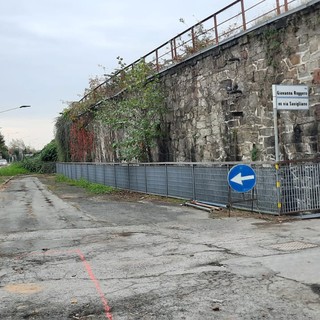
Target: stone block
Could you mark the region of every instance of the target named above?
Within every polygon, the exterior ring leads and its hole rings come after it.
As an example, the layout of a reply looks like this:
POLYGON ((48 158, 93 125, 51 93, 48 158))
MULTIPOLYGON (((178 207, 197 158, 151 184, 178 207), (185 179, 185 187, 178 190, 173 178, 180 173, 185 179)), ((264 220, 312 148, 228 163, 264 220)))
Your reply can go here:
POLYGON ((309 51, 305 52, 305 53, 301 55, 301 62, 304 63, 308 63, 310 60, 310 52, 309 51))
POLYGON ((271 127, 267 128, 266 126, 266 128, 262 128, 259 130, 259 134, 262 136, 268 137, 273 136, 274 136, 274 129, 273 127, 269 128, 271 127))
POLYGON ((269 136, 271 137, 265 137, 264 140, 264 148, 273 147, 275 146, 275 137, 273 136, 269 136))
POLYGON ((303 64, 299 66, 298 69, 298 77, 299 79, 309 77, 310 75, 310 73, 306 65, 307 64, 303 64))
POLYGON ((320 68, 316 69, 313 71, 313 78, 312 82, 315 84, 320 84, 320 68))
POLYGON ((318 37, 314 38, 310 41, 310 52, 311 54, 318 51, 319 49, 319 40, 316 38, 318 37))
POLYGON ((300 64, 301 58, 300 60, 300 55, 298 54, 292 54, 289 58, 289 60, 292 66, 294 66, 300 64))
POLYGON ((302 34, 298 39, 299 39, 299 44, 304 44, 308 42, 309 38, 309 37, 308 33, 304 33, 306 34, 302 34))

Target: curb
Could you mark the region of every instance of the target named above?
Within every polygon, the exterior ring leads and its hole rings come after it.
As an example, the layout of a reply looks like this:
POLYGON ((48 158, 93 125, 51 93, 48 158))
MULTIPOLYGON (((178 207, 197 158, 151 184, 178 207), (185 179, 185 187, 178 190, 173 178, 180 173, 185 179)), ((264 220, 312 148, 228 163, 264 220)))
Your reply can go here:
POLYGON ((1 188, 5 186, 9 181, 13 179, 13 176, 9 178, 1 184, 0 185, 0 191, 1 189, 1 188))

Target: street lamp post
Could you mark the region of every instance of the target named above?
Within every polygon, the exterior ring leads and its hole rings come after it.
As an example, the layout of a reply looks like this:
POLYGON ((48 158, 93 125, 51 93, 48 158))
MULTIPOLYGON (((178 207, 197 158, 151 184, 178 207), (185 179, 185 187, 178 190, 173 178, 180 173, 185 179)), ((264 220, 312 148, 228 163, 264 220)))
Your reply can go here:
POLYGON ((18 109, 24 108, 28 108, 32 106, 28 105, 21 105, 21 106, 9 109, 8 109, 1 111, 0 112, 1 113, 2 113, 13 110, 18 109))

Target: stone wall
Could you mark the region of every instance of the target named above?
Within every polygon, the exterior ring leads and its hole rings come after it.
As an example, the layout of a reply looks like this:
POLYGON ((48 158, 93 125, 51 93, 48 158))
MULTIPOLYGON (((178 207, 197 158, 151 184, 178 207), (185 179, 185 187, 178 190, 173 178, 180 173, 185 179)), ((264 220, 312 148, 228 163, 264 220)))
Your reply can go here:
POLYGON ((281 159, 292 159, 316 157, 320 147, 319 137, 320 105, 320 3, 318 2, 296 12, 270 22, 259 28, 252 30, 218 46, 213 47, 162 73, 161 77, 166 91, 168 113, 164 124, 166 140, 161 142, 161 150, 167 150, 167 155, 160 154, 161 160, 174 161, 215 161, 268 160, 274 159, 274 134, 272 92, 272 84, 304 84, 310 87, 310 109, 306 111, 278 111, 278 122, 281 159))

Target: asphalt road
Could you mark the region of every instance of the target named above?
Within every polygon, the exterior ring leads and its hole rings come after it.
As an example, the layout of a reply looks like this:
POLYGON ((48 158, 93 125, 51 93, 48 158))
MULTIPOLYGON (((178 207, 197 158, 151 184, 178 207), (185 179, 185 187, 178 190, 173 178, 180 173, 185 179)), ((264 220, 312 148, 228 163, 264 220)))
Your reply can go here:
POLYGON ((209 218, 208 213, 165 201, 150 201, 147 196, 135 199, 104 197, 90 197, 75 187, 64 188, 50 184, 53 193, 36 177, 15 178, 0 189, 0 319, 100 319, 191 320, 221 319, 225 320, 252 319, 320 319, 320 236, 320 220, 279 222, 245 217, 223 217, 209 218))

